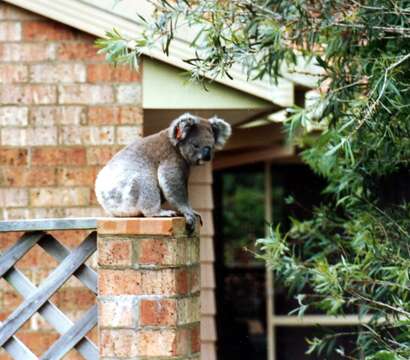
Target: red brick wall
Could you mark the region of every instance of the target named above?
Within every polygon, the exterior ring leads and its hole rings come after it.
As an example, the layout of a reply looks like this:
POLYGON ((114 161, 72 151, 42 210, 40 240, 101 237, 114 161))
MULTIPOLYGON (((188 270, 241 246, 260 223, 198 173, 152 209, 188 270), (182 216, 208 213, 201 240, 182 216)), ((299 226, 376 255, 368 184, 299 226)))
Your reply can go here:
MULTIPOLYGON (((94 179, 98 170, 117 150, 140 134, 142 122, 140 75, 126 67, 115 68, 105 63, 103 56, 96 53, 93 37, 69 27, 21 10, 0 1, 0 219, 20 218, 94 216, 103 214, 96 202, 93 190, 94 179)), ((95 301, 95 297, 73 278, 52 299, 71 319, 76 319, 95 301)), ((40 316, 34 316, 16 335, 39 356, 58 336, 40 316)), ((35 246, 17 265, 37 286, 57 264, 39 248, 35 246)), ((0 283, 0 320, 4 319, 23 299, 2 279, 0 283)), ((85 234, 78 232, 58 232, 54 235, 68 246, 73 247, 83 239, 85 234)), ((19 234, 0 234, 0 252, 4 250, 16 240, 19 234)), ((67 358, 80 359, 79 355, 73 350, 67 358)), ((10 359, 6 352, 0 352, 0 359, 10 359)), ((95 339, 95 332, 90 335, 95 339)))
POLYGON ((142 120, 140 75, 127 67, 114 67, 106 63, 102 55, 97 54, 93 37, 64 25, 23 11, 0 2, 0 205, 2 218, 85 216, 100 215, 101 211, 96 202, 93 191, 93 184, 97 170, 123 145, 128 143, 140 134, 142 120))

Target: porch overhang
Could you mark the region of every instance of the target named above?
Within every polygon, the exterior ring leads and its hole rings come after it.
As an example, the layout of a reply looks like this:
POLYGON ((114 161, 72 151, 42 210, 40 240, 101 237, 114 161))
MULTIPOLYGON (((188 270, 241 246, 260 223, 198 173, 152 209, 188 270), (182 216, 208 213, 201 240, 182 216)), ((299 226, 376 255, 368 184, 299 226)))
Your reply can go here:
MULTIPOLYGON (((138 22, 137 12, 149 18, 152 13, 152 5, 146 0, 137 1, 131 0, 123 0, 116 4, 114 0, 4 0, 7 2, 94 35, 98 37, 104 37, 106 32, 114 28, 121 32, 124 36, 131 39, 143 30, 142 24, 138 22)), ((304 92, 305 90, 316 86, 316 77, 305 74, 314 74, 318 73, 318 68, 308 63, 301 58, 298 73, 290 72, 284 67, 282 71, 283 76, 275 83, 268 78, 260 80, 250 81, 243 70, 243 67, 239 64, 234 65, 230 72, 233 78, 222 77, 213 79, 219 83, 271 102, 280 107, 292 106, 295 101, 295 90, 304 92)), ((183 60, 194 56, 195 50, 190 45, 190 35, 193 31, 180 31, 170 46, 169 56, 165 55, 159 46, 146 51, 145 55, 184 70, 189 70, 190 65, 183 60)))

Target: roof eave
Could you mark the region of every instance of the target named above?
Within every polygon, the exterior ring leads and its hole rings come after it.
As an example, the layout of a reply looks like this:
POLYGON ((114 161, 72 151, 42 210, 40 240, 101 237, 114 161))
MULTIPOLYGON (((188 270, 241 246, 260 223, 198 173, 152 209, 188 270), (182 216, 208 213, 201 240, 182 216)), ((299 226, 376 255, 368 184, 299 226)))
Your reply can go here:
MULTIPOLYGON (((79 0, 4 0, 9 3, 25 9, 99 37, 104 37, 106 31, 116 27, 125 37, 133 38, 137 33, 142 31, 142 26, 129 18, 95 5, 91 3, 79 0)), ((267 80, 249 81, 241 66, 238 65, 233 67, 230 74, 234 79, 224 78, 218 78, 213 80, 228 86, 272 102, 281 107, 287 107, 294 105, 294 84, 290 79, 289 74, 287 74, 275 84, 267 80)), ((144 54, 181 69, 189 70, 190 65, 182 60, 190 57, 194 54, 194 50, 190 47, 190 43, 182 39, 175 39, 170 48, 169 56, 165 55, 160 48, 152 48, 144 54)), ((305 77, 303 78, 304 85, 310 85, 309 78, 305 77)), ((144 6, 144 0, 138 3, 144 6)))

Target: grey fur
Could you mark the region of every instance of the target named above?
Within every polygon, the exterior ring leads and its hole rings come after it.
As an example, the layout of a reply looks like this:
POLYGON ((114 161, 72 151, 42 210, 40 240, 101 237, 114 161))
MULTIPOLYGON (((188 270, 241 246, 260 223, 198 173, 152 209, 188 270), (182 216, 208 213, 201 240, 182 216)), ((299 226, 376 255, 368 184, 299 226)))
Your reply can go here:
POLYGON ((181 132, 181 137, 180 142, 181 141, 186 138, 189 132, 189 129, 193 126, 198 124, 200 120, 199 118, 194 116, 189 113, 186 113, 177 118, 178 119, 173 120, 168 129, 169 136, 172 144, 175 146, 179 143, 178 142, 175 138, 175 133, 178 128, 181 132))
POLYGON ((215 135, 215 147, 217 150, 222 149, 224 145, 227 140, 231 135, 232 129, 231 131, 231 126, 228 124, 223 120, 215 116, 208 120, 210 122, 215 135))
POLYGON ((138 139, 115 155, 100 172, 97 177, 95 187, 97 198, 102 207, 112 216, 175 216, 180 213, 185 217, 188 230, 193 231, 198 214, 193 210, 188 200, 187 186, 190 166, 203 164, 204 162, 212 159, 215 149, 220 149, 231 134, 231 126, 221 119, 213 118, 208 120, 186 113, 173 121, 169 128, 147 137, 138 139), (176 211, 161 209, 162 201, 166 199, 176 211))

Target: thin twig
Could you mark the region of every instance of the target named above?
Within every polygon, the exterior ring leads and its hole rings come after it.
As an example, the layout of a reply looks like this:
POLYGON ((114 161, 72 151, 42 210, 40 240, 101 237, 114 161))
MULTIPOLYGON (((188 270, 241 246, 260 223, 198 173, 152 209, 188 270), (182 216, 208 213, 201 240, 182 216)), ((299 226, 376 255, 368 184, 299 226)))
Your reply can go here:
POLYGON ((364 24, 350 24, 346 23, 336 22, 337 23, 333 23, 333 25, 342 27, 355 28, 363 29, 368 28, 374 30, 381 30, 386 32, 391 33, 403 34, 410 33, 410 28, 399 27, 395 26, 388 27, 382 26, 368 26, 364 24))
POLYGON ((392 306, 386 303, 381 302, 376 300, 370 299, 354 291, 351 290, 347 292, 349 292, 353 295, 356 296, 369 303, 372 304, 378 305, 379 307, 386 308, 395 312, 406 316, 406 318, 410 318, 410 312, 408 312, 403 309, 392 306))
POLYGON ((393 64, 392 64, 385 70, 383 83, 382 88, 377 98, 368 109, 367 113, 365 115, 354 130, 349 136, 350 139, 363 125, 371 116, 379 103, 381 99, 384 94, 387 84, 387 80, 388 74, 391 70, 398 66, 409 58, 410 58, 410 53, 409 53, 393 64))

